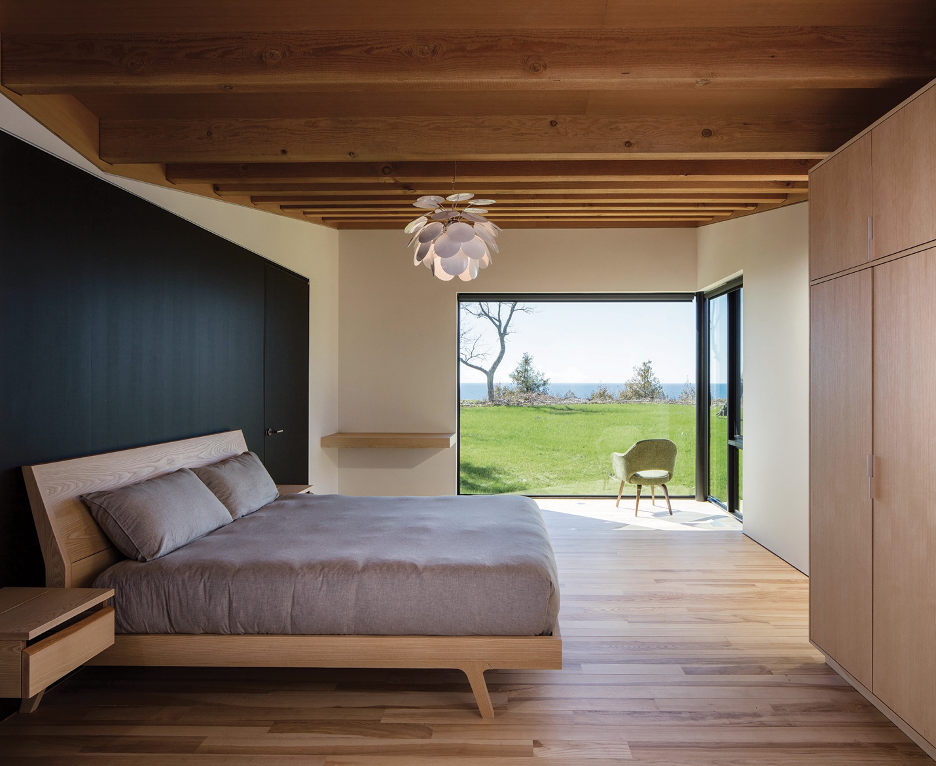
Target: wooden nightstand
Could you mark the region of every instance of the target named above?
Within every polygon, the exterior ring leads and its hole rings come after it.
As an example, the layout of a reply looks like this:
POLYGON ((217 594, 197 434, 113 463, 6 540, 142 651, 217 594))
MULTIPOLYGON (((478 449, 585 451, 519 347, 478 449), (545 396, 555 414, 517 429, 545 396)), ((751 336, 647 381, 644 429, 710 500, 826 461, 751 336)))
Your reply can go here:
POLYGON ((20 712, 31 713, 36 709, 46 688, 114 643, 114 610, 104 602, 115 594, 112 589, 72 588, 23 588, 10 587, 0 589, 0 697, 22 697, 20 712))
POLYGON ((277 489, 280 495, 291 494, 313 494, 314 485, 297 484, 297 485, 288 484, 277 485, 277 489))

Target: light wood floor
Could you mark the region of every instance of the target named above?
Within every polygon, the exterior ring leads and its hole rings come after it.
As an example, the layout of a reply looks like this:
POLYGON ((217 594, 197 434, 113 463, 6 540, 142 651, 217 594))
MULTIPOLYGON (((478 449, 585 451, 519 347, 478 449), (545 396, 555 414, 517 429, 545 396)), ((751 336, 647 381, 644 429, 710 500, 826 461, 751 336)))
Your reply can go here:
POLYGON ((479 717, 463 675, 447 671, 132 669, 87 668, 47 694, 41 708, 31 716, 17 715, 0 724, 0 763, 58 765, 105 764, 369 766, 573 766, 607 766, 632 762, 662 766, 763 766, 931 763, 919 749, 827 667, 807 642, 807 578, 736 531, 662 531, 621 526, 634 518, 622 502, 619 521, 603 507, 597 518, 545 510, 561 571, 564 671, 487 673, 498 717, 490 722, 479 717))

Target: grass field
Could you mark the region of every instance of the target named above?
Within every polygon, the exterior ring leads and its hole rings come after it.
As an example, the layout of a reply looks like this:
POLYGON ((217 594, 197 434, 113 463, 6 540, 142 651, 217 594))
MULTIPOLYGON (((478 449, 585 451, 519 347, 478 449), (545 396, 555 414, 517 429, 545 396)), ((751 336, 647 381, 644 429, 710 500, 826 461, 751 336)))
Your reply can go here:
MULTIPOLYGON (((670 438, 679 449, 675 476, 669 487, 672 495, 693 495, 695 490, 695 407, 686 405, 633 403, 629 404, 567 404, 521 407, 462 407, 460 441, 460 490, 467 494, 508 493, 555 495, 616 495, 619 482, 609 477, 611 451, 624 451, 638 440, 648 438, 670 438)), ((712 417, 714 431, 721 427, 721 439, 724 440, 724 418, 712 417)))

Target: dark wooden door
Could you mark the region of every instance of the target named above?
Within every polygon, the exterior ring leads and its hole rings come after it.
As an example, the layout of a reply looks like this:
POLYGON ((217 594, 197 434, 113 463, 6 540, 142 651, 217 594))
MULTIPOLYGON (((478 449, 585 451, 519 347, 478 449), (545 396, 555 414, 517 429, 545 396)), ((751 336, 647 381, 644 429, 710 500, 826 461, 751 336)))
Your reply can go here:
POLYGON ((309 433, 309 286, 306 280, 274 265, 266 265, 265 283, 264 408, 265 413, 264 462, 273 479, 279 484, 303 484, 308 482, 309 433))

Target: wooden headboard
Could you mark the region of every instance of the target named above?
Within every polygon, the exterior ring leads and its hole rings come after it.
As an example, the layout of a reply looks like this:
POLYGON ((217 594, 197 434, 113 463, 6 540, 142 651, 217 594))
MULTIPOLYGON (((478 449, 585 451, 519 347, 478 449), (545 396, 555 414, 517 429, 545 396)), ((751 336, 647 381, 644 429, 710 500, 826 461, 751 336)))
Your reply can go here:
POLYGON ((124 557, 112 544, 93 519, 79 496, 92 491, 114 489, 171 472, 180 468, 206 465, 246 451, 247 447, 242 432, 238 430, 62 461, 23 467, 27 489, 45 563, 47 587, 88 587, 97 575, 124 557))

